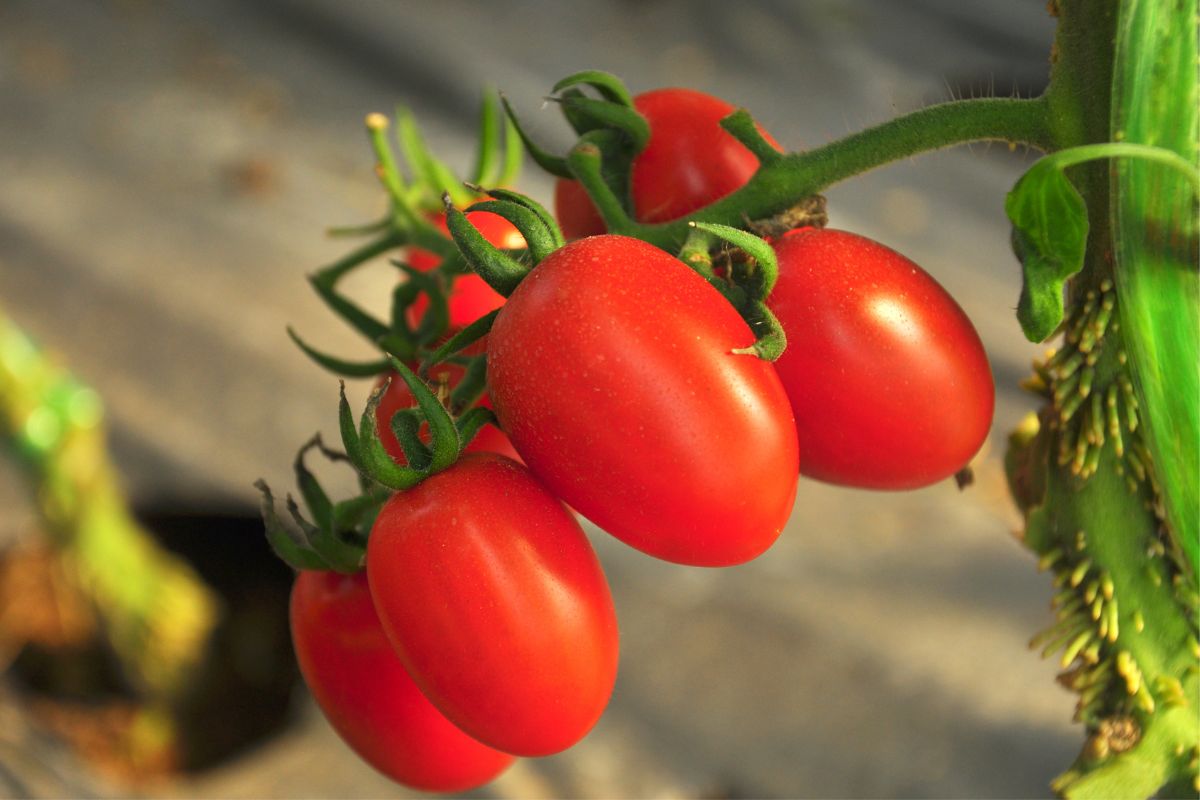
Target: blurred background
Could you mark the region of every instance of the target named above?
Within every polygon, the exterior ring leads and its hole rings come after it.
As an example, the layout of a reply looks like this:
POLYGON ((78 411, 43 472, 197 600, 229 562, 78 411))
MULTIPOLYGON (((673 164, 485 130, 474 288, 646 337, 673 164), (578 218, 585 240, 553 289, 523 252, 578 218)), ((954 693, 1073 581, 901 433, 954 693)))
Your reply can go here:
MULTIPOLYGON (((281 493, 292 486, 291 461, 299 445, 318 429, 335 442, 336 382, 290 345, 285 324, 328 351, 359 358, 370 352, 314 296, 303 277, 347 250, 325 228, 375 220, 385 208, 361 122, 366 113, 410 106, 438 155, 464 171, 472 161, 476 108, 484 85, 502 89, 536 136, 557 151, 569 144, 568 129, 543 99, 556 79, 586 67, 614 71, 636 92, 664 85, 689 85, 745 107, 788 149, 805 149, 950 96, 1037 94, 1045 84, 1053 25, 1041 0, 765 1, 597 0, 585 2, 336 2, 332 0, 3 0, 0 4, 0 308, 104 399, 114 462, 136 507, 175 524, 173 540, 211 581, 239 572, 266 582, 262 593, 227 595, 281 625, 288 577, 262 556, 253 480, 263 476, 281 493)), ((1073 759, 1080 743, 1071 697, 1026 643, 1049 620, 1050 583, 1012 536, 1020 522, 1006 495, 1001 463, 1005 435, 1034 403, 1015 386, 1038 351, 1025 342, 1013 317, 1020 284, 1003 213, 1004 195, 1035 157, 997 145, 977 144, 890 166, 828 191, 831 224, 881 240, 919 262, 952 293, 974 321, 990 354, 998 391, 994 433, 975 463, 976 483, 961 493, 951 481, 909 494, 877 494, 802 482, 793 519, 775 548, 749 565, 714 572, 656 562, 591 529, 613 589, 622 628, 622 665, 611 707, 591 736, 564 755, 520 762, 478 797, 1010 797, 1047 795, 1047 782, 1073 759)), ((406 796, 342 746, 290 674, 286 635, 272 628, 271 649, 254 663, 278 662, 271 734, 255 730, 249 745, 184 775, 125 783, 120 769, 62 746, 76 717, 35 712, 43 662, 5 651, 9 669, 0 697, 0 795, 11 796, 363 797, 406 796)), ((12 463, 0 463, 0 539, 11 545, 39 535, 28 487, 12 463)), ((394 273, 383 261, 349 284, 364 305, 383 311, 394 273)), ((528 162, 519 187, 548 203, 551 182, 528 162)), ((208 708, 208 732, 239 716, 228 695, 208 708)))

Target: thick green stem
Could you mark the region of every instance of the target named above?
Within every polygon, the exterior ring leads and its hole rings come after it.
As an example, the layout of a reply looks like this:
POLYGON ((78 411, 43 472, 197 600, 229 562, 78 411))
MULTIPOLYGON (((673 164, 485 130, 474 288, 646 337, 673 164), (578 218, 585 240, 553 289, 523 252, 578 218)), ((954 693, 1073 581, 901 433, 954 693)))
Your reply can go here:
MULTIPOLYGON (((1048 399, 1038 418, 1015 437, 1007 459, 1014 496, 1026 514, 1025 541, 1055 573, 1057 618, 1047 637, 1062 650, 1063 682, 1080 693, 1078 718, 1086 724, 1087 741, 1076 763, 1053 784, 1066 797, 1146 797, 1167 786, 1196 785, 1200 737, 1200 647, 1197 643, 1197 586, 1164 518, 1157 450, 1146 432, 1161 424, 1177 438, 1187 438, 1185 419, 1170 414, 1161 398, 1177 394, 1194 411, 1196 392, 1181 392, 1175 381, 1190 374, 1165 372, 1161 362, 1145 379, 1157 392, 1135 392, 1130 355, 1198 299, 1185 293, 1161 294, 1157 319, 1134 320, 1126 306, 1131 296, 1120 287, 1167 255, 1162 247, 1121 248, 1131 226, 1142 231, 1153 218, 1130 212, 1130 183, 1112 179, 1128 169, 1151 170, 1155 178, 1132 188, 1150 192, 1165 206, 1192 217, 1189 165, 1170 170, 1145 159, 1116 159, 1072 166, 1068 174, 1084 199, 1090 224, 1084 267, 1070 283, 1062 345, 1038 370, 1031 385, 1048 399), (1163 192, 1164 175, 1177 182, 1175 190, 1163 192)), ((1071 160, 1099 154, 1146 154, 1137 145, 1159 143, 1155 136, 1116 146, 1124 131, 1114 128, 1114 87, 1121 85, 1124 65, 1113 48, 1123 40, 1148 84, 1161 86, 1174 67, 1176 37, 1191 37, 1190 58, 1177 59, 1195 85, 1195 0, 1059 0, 1051 6, 1060 17, 1055 66, 1047 95, 1054 148, 1071 160), (1156 34, 1131 43, 1125 35, 1129 17, 1154 8, 1159 24, 1146 29, 1156 34)), ((1192 101, 1195 94, 1168 87, 1156 103, 1146 96, 1134 100, 1140 107, 1161 109, 1192 101)), ((1180 159, 1159 154, 1155 158, 1179 167, 1180 159)))
POLYGON ((638 237, 669 250, 677 250, 687 236, 690 220, 740 226, 746 218, 763 219, 784 211, 804 197, 817 193, 829 186, 882 165, 923 153, 969 142, 997 140, 1049 150, 1054 143, 1046 99, 1016 99, 984 98, 950 102, 927 107, 812 150, 787 155, 763 166, 744 187, 696 213, 673 222, 656 225, 623 224, 611 232, 638 237))

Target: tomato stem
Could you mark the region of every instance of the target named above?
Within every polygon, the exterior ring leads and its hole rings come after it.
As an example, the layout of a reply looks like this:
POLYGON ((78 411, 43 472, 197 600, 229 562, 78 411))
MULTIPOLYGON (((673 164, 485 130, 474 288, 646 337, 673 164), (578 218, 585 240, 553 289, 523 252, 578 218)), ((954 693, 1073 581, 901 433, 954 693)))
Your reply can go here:
POLYGON ((850 177, 914 155, 969 142, 999 140, 1050 151, 1053 147, 1048 105, 1044 97, 1032 99, 982 98, 949 102, 926 107, 811 150, 788 154, 762 166, 746 186, 693 214, 668 223, 650 225, 605 217, 611 232, 634 236, 670 250, 677 250, 687 237, 689 221, 698 221, 741 226, 745 218, 760 219, 778 214, 802 199, 850 177))

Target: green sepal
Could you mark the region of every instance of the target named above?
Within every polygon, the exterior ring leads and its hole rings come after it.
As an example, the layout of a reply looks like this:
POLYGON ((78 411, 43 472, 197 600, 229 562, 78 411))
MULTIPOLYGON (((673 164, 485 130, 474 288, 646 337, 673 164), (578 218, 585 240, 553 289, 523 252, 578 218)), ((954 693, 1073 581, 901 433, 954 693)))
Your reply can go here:
POLYGON ((388 333, 389 327, 337 292, 336 285, 346 274, 377 256, 408 242, 407 234, 393 230, 386 235, 361 247, 330 265, 319 270, 308 277, 310 284, 326 305, 360 334, 373 342, 388 333))
POLYGON ((254 484, 261 494, 260 510, 268 542, 275 554, 288 565, 298 570, 332 570, 331 565, 302 541, 302 537, 282 522, 276 511, 273 496, 266 482, 260 479, 254 484))
POLYGON ((495 309, 476 320, 455 334, 424 359, 420 365, 419 374, 426 375, 431 368, 468 348, 484 337, 488 335, 501 309, 495 309))
POLYGON ((513 120, 506 115, 504 119, 504 147, 501 173, 494 180, 480 181, 507 187, 515 183, 521 167, 524 153, 523 140, 513 120))
POLYGON ((378 484, 397 490, 408 489, 426 476, 422 471, 396 463, 387 452, 379 438, 375 423, 375 413, 382 395, 383 387, 378 387, 371 393, 359 424, 356 425, 353 413, 346 398, 344 384, 340 388, 339 417, 339 431, 348 457, 360 474, 378 484))
POLYGON ((426 474, 431 474, 442 470, 453 464, 461 451, 461 445, 453 419, 437 397, 423 381, 405 365, 397 359, 392 359, 392 366, 408 387, 419 407, 429 427, 432 457, 426 474))
POLYGON ((410 440, 405 447, 410 425, 408 421, 392 424, 396 416, 417 412, 404 409, 388 421, 405 451, 409 464, 399 465, 387 452, 379 438, 376 420, 376 412, 386 386, 375 387, 357 424, 345 396, 344 384, 340 389, 339 428, 348 458, 360 473, 377 483, 398 490, 409 488, 425 478, 450 466, 462 450, 454 420, 427 385, 399 360, 392 359, 391 366, 408 387, 429 430, 430 440, 428 445, 413 446, 410 440), (426 446, 431 451, 427 464, 422 453, 426 446))
POLYGON ((677 255, 679 259, 716 288, 722 290, 724 281, 715 274, 711 253, 715 238, 707 232, 696 226, 689 226, 687 236, 677 255))
POLYGON ((486 354, 481 355, 470 358, 465 366, 463 377, 450 393, 449 404, 452 412, 459 413, 464 409, 470 408, 482 395, 486 389, 486 354))
POLYGON ((783 154, 778 151, 762 134, 749 112, 744 109, 739 109, 728 116, 720 120, 720 126, 729 133, 754 154, 762 165, 767 165, 783 158, 783 154))
POLYGON ((495 425, 497 421, 494 412, 490 409, 481 406, 477 406, 472 408, 460 417, 456 423, 458 427, 459 435, 464 447, 472 441, 475 436, 484 425, 491 424, 495 425))
POLYGON ((732 244, 745 252, 754 260, 753 264, 747 263, 739 264, 732 275, 736 283, 746 289, 750 298, 757 300, 765 300, 774 288, 778 275, 778 262, 773 247, 763 239, 748 232, 729 226, 710 223, 692 222, 689 226, 702 230, 732 244))
POLYGON ((491 189, 479 189, 480 192, 498 200, 510 201, 533 211, 542 221, 553 237, 557 248, 565 244, 565 239, 555 217, 547 208, 530 197, 521 193, 503 188, 495 188, 491 189))
POLYGON ((355 542, 365 547, 369 532, 382 505, 393 494, 384 487, 366 487, 364 494, 336 503, 333 507, 332 523, 335 530, 344 531, 348 537, 353 532, 355 542))
POLYGON ((502 144, 501 140, 500 117, 494 96, 490 91, 485 91, 481 100, 478 126, 477 149, 474 167, 471 172, 471 182, 478 184, 489 183, 497 179, 498 162, 497 157, 501 151, 502 144))
POLYGON ((1017 318, 1027 339, 1033 342, 1042 342, 1051 336, 1061 323, 1064 316, 1063 288, 1066 281, 1083 268, 1089 226, 1086 206, 1083 199, 1053 159, 1041 159, 1023 175, 1006 198, 1005 211, 1012 224, 1012 248, 1022 265, 1023 283, 1017 310, 1017 318))
POLYGON ((346 461, 345 455, 325 448, 319 434, 304 445, 298 453, 294 462, 294 469, 301 495, 310 514, 315 519, 315 524, 307 522, 301 515, 293 498, 287 497, 287 506, 290 514, 308 538, 308 543, 315 552, 334 569, 341 572, 354 572, 361 568, 364 558, 365 538, 358 541, 346 540, 356 531, 339 525, 339 518, 346 513, 338 508, 343 504, 332 504, 321 486, 305 464, 305 457, 310 450, 317 449, 330 461, 346 461))
POLYGON ((447 226, 455 243, 470 267, 490 286, 503 296, 507 298, 531 269, 505 253, 487 241, 461 210, 453 206, 449 195, 444 195, 444 201, 446 210, 447 226))
POLYGON ((373 341, 385 335, 389 332, 388 326, 341 295, 330 284, 320 280, 318 276, 312 276, 310 280, 316 292, 329 307, 355 330, 364 337, 373 341))
POLYGON ((389 122, 384 115, 377 113, 368 114, 365 121, 369 139, 376 158, 376 174, 391 201, 391 212, 389 223, 400 228, 406 228, 415 216, 413 205, 419 197, 420 186, 410 186, 404 179, 387 136, 389 122))
POLYGON ((423 420, 420 409, 415 407, 396 410, 388 423, 401 448, 407 465, 416 470, 426 470, 432 462, 432 449, 421 440, 419 435, 423 420))
POLYGON ((502 217, 511 223, 521 234, 524 238, 532 261, 535 265, 552 252, 559 246, 553 233, 546 225, 542 217, 526 206, 506 200, 487 200, 473 204, 466 211, 485 211, 502 217))
POLYGON ((689 266, 698 271, 726 297, 750 327, 755 336, 755 343, 749 347, 733 349, 732 353, 751 355, 769 361, 776 361, 786 348, 786 336, 781 324, 765 303, 777 280, 778 264, 774 250, 768 242, 753 234, 725 225, 692 222, 688 225, 693 229, 728 242, 746 253, 752 260, 732 262, 727 280, 723 281, 712 275, 711 267, 696 259, 696 251, 704 245, 704 241, 690 238, 684 247, 690 258, 689 266))
POLYGON ((602 129, 618 131, 627 139, 634 154, 643 151, 650 138, 650 125, 644 116, 631 107, 587 97, 575 91, 567 91, 559 98, 564 114, 581 136, 587 133, 602 129))
POLYGON ((396 134, 403 157, 413 170, 419 185, 433 187, 438 191, 449 194, 457 205, 466 205, 473 199, 465 192, 461 183, 450 169, 441 161, 432 155, 411 114, 406 108, 397 108, 396 117, 397 121, 396 134))
POLYGON ((602 143, 613 144, 611 135, 606 143, 597 131, 584 137, 569 151, 567 160, 573 176, 582 185, 608 230, 620 229, 631 225, 629 214, 620 198, 626 194, 622 189, 625 178, 613 174, 608 168, 602 143))
POLYGON ((775 361, 783 354, 787 344, 786 335, 779 321, 762 300, 748 302, 740 312, 756 337, 755 343, 748 348, 735 348, 730 352, 741 355, 753 355, 765 361, 775 361))
POLYGON ((318 528, 328 528, 332 525, 333 505, 324 490, 304 462, 304 457, 309 450, 320 445, 320 438, 317 434, 298 451, 294 461, 293 466, 298 488, 305 505, 318 528))
POLYGON ((311 359, 326 370, 343 377, 356 378, 370 377, 379 374, 388 368, 389 362, 385 359, 371 361, 355 362, 345 360, 320 352, 303 341, 289 325, 286 331, 294 343, 311 359))
POLYGON ((341 225, 328 227, 325 232, 330 238, 350 238, 386 232, 392 224, 392 218, 387 215, 377 221, 360 225, 341 225))
MULTIPOLYGON (((440 268, 425 273, 402 262, 392 261, 405 275, 406 279, 393 290, 392 307, 392 331, 403 341, 410 341, 414 344, 427 345, 442 337, 449 324, 450 318, 446 277, 440 268), (428 304, 415 329, 410 328, 406 312, 423 296, 427 298, 428 304)), ((416 346, 399 353, 388 347, 388 351, 404 360, 410 360, 415 356, 416 346)))
POLYGON ((552 88, 552 93, 557 93, 573 87, 584 85, 593 88, 608 101, 629 107, 633 107, 633 99, 624 83, 616 76, 610 73, 598 70, 584 70, 568 76, 558 81, 552 88))
POLYGON ((363 520, 374 513, 386 498, 386 494, 373 492, 336 504, 331 503, 323 488, 305 464, 305 456, 313 449, 318 449, 331 461, 346 460, 345 456, 325 448, 318 435, 309 440, 298 452, 294 464, 298 487, 305 505, 315 522, 305 520, 295 499, 289 495, 285 504, 293 525, 286 525, 276 513, 273 496, 265 482, 260 480, 255 484, 262 494, 261 510, 268 541, 278 556, 296 569, 334 570, 345 573, 353 573, 361 569, 365 556, 366 531, 360 527, 363 520))
POLYGON ((500 114, 497 102, 497 95, 491 91, 486 91, 481 100, 478 130, 478 149, 470 183, 477 184, 496 184, 504 186, 514 184, 519 173, 523 154, 521 136, 509 116, 500 114))
POLYGON ((536 164, 548 173, 557 177, 571 179, 572 175, 565 158, 550 154, 529 137, 506 97, 501 93, 501 102, 511 125, 524 147, 536 164))

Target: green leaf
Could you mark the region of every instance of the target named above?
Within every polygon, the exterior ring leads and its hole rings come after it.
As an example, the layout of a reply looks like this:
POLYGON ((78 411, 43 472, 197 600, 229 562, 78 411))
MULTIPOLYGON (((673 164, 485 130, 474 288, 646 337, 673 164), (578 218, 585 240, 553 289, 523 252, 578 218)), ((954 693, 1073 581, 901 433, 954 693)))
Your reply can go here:
POLYGON ((1005 210, 1013 226, 1012 237, 1013 248, 1022 265, 1024 283, 1018 304, 1017 315, 1025 335, 1032 342, 1042 342, 1055 332, 1064 317, 1063 287, 1066 281, 1083 267, 1089 225, 1084 200, 1053 159, 1041 159, 1021 178, 1007 196, 1005 210))
POLYGON ((1200 77, 1197 73, 1196 0, 1169 3, 1122 3, 1119 20, 1114 79, 1112 136, 1130 144, 1152 146, 1177 158, 1175 169, 1167 170, 1142 158, 1118 162, 1113 184, 1113 225, 1116 289, 1130 365, 1146 422, 1144 432, 1161 486, 1170 537, 1183 553, 1191 585, 1195 585, 1200 566, 1200 384, 1200 274, 1197 270, 1200 221, 1195 210, 1200 184, 1196 169, 1200 154, 1200 77))

